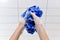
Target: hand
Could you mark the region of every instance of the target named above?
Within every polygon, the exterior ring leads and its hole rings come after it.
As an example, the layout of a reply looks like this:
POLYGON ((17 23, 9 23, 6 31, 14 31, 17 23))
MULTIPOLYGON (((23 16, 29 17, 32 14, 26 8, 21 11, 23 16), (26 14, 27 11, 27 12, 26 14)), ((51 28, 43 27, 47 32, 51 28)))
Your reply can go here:
POLYGON ((42 24, 39 17, 36 16, 34 12, 33 14, 31 11, 31 14, 34 20, 35 24, 36 28, 37 27, 41 24, 42 24))
POLYGON ((33 13, 31 13, 32 16, 34 20, 36 29, 37 29, 37 33, 38 33, 41 40, 49 40, 49 39, 44 29, 39 17, 38 17, 33 13))
POLYGON ((25 25, 26 21, 26 19, 22 17, 19 17, 19 24, 24 25, 25 25))
POLYGON ((19 24, 16 30, 10 38, 9 40, 18 40, 20 35, 22 34, 24 27, 24 26, 26 22, 25 18, 20 17, 19 20, 19 24))

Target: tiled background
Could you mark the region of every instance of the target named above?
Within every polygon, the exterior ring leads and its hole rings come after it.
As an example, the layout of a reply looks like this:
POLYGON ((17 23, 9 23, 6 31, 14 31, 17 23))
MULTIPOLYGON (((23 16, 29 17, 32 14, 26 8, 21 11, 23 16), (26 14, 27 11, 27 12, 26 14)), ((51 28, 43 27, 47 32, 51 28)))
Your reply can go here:
MULTIPOLYGON (((60 7, 59 3, 60 5, 60 0, 0 0, 0 40, 9 40, 10 37, 13 33, 17 27, 18 25, 19 19, 19 15, 24 12, 27 8, 28 7, 32 6, 33 5, 38 5, 42 8, 40 9, 43 10, 43 14, 44 13, 41 19, 44 24, 44 27, 48 35, 50 40, 60 40, 60 7)), ((32 35, 28 34, 25 29, 22 35, 21 34, 20 40, 39 40, 38 34, 36 33, 32 35)))

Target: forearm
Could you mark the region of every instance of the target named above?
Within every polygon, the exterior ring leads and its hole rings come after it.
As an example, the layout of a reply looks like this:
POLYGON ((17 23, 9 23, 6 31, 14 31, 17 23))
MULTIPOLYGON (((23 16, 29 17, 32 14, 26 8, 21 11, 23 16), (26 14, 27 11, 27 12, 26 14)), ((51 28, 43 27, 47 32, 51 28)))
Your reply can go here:
POLYGON ((41 40, 49 40, 49 39, 44 29, 42 24, 38 25, 36 25, 37 27, 36 28, 38 33, 41 40))
POLYGON ((23 26, 25 25, 19 24, 18 28, 16 30, 10 38, 9 40, 18 40, 20 35, 21 35, 22 32, 24 27, 23 26))

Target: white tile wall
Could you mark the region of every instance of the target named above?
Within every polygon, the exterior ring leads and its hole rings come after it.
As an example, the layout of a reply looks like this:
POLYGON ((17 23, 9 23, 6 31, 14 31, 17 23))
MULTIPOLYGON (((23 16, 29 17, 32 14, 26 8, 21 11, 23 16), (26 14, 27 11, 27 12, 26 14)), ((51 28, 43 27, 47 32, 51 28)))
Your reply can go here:
POLYGON ((60 4, 59 6, 60 0, 48 0, 48 7, 46 15, 46 27, 45 27, 48 35, 49 35, 50 40, 60 40, 60 4))
POLYGON ((18 23, 18 17, 17 4, 17 0, 0 0, 0 40, 9 40, 10 37, 16 28, 18 23))
MULTIPOLYGON (((44 27, 48 35, 50 40, 60 40, 60 4, 59 6, 60 1, 58 0, 37 0, 39 1, 35 0, 0 0, 0 40, 9 40, 10 37, 13 33, 17 27, 18 25, 18 19, 21 13, 22 13, 29 7, 33 5, 37 5, 41 7, 42 9, 40 10, 43 10, 43 14, 44 13, 42 17, 43 18, 40 18, 44 24, 44 27), (47 9, 46 8, 47 5, 47 9), (47 4, 47 3, 48 3, 49 4, 47 4)), ((28 34, 25 29, 23 32, 23 33, 19 39, 22 40, 39 40, 39 37, 37 33, 36 32, 32 35, 28 34)))

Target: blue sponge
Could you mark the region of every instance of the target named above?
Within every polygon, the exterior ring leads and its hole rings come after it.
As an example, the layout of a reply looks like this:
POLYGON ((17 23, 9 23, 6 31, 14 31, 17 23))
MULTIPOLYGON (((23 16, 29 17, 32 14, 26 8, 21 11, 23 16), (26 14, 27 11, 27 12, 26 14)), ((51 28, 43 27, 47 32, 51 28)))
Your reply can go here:
POLYGON ((25 28, 26 28, 28 33, 32 34, 36 31, 35 26, 34 20, 30 13, 33 12, 34 12, 36 16, 41 17, 43 13, 42 10, 41 11, 39 7, 34 5, 34 6, 28 8, 22 15, 22 17, 26 18, 27 22, 26 20, 25 28))

